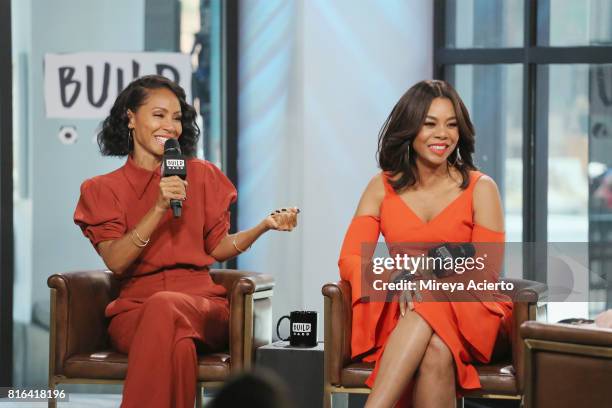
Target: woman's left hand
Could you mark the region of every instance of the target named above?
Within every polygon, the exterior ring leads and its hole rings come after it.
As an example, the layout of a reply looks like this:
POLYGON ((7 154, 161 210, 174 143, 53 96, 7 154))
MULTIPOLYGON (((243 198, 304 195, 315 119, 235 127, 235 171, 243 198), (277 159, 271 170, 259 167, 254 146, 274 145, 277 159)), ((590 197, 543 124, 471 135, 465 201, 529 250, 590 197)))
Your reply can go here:
MULTIPOLYGON (((398 300, 400 309, 400 313, 403 318, 407 311, 414 311, 414 301, 419 303, 423 300, 419 290, 417 289, 413 291, 406 289, 399 296, 398 300)), ((413 278, 412 282, 416 283, 421 280, 431 278, 431 272, 423 269, 419 269, 413 273, 413 278)))
POLYGON ((296 206, 291 208, 284 208, 276 210, 267 217, 263 221, 266 228, 279 231, 292 231, 297 225, 297 216, 300 211, 296 206))

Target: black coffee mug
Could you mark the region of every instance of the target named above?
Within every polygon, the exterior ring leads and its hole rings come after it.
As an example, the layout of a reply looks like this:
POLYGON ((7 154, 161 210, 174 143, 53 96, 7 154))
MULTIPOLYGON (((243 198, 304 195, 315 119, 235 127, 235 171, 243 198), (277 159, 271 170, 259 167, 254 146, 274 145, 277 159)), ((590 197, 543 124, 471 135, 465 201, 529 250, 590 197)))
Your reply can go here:
POLYGON ((278 338, 284 341, 289 340, 291 346, 296 347, 315 347, 317 344, 317 312, 313 311, 293 311, 288 315, 282 316, 277 323, 277 334, 278 338), (279 331, 281 323, 286 317, 290 322, 290 334, 288 338, 281 338, 279 331))

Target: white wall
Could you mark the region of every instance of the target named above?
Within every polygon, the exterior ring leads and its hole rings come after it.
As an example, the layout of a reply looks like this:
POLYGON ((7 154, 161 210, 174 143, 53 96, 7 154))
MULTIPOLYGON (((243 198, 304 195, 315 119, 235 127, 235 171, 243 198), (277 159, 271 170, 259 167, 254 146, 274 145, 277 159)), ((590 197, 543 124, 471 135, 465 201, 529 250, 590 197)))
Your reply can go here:
POLYGON ((430 0, 388 0, 384 1, 318 0, 299 1, 285 0, 243 0, 241 4, 240 41, 239 224, 240 229, 252 226, 273 209, 285 205, 298 205, 302 210, 299 228, 290 234, 272 232, 256 243, 250 251, 239 258, 239 267, 272 274, 276 279, 274 313, 276 319, 290 310, 307 309, 323 312, 321 288, 324 283, 338 279, 337 260, 342 240, 362 192, 369 179, 378 171, 375 158, 378 130, 395 103, 408 87, 418 81, 432 76, 432 55, 433 9, 430 0))

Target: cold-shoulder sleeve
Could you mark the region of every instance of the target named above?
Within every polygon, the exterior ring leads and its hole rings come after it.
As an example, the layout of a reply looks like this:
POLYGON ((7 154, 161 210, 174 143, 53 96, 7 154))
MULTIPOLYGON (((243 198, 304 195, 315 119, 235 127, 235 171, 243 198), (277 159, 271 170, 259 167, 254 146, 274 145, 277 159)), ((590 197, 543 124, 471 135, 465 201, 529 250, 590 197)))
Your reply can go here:
MULTIPOLYGON (((373 253, 366 254, 362 254, 362 244, 373 244, 377 243, 380 232, 380 221, 379 217, 371 216, 356 216, 352 221, 345 236, 338 263, 341 278, 350 282, 352 290, 352 300, 353 306, 362 296, 362 262, 368 264, 373 253)), ((372 253, 374 249, 372 245, 372 253)))
POLYGON ((339 262, 340 275, 342 279, 350 282, 353 317, 352 321, 351 354, 353 358, 374 348, 376 327, 382 313, 384 302, 373 302, 362 295, 362 266, 369 264, 374 251, 374 245, 371 245, 372 253, 362 253, 363 244, 373 244, 377 242, 380 232, 380 218, 373 216, 358 216, 353 218, 345 236, 340 255, 339 262))
POLYGON ((505 232, 495 231, 481 225, 475 223, 472 233, 472 242, 475 243, 476 251, 476 256, 486 256, 486 265, 484 278, 497 281, 499 279, 503 265, 503 261, 505 249, 505 232))
POLYGON ((74 221, 81 229, 83 233, 90 241, 96 250, 99 243, 103 241, 112 240, 122 237, 127 232, 127 224, 125 214, 121 208, 115 195, 109 187, 99 180, 93 179, 88 179, 81 185, 80 196, 74 215, 74 221))
POLYGON ((205 215, 204 228, 204 240, 206 253, 210 254, 227 234, 230 227, 230 205, 236 201, 237 195, 237 191, 232 183, 217 167, 207 161, 204 180, 205 191, 204 206, 205 215))
POLYGON ((491 243, 496 242, 503 243, 505 240, 505 232, 495 231, 475 223, 472 233, 472 242, 482 242, 491 243))
MULTIPOLYGON (((492 280, 498 280, 500 276, 503 265, 503 261, 505 249, 505 232, 501 231, 496 231, 474 222, 471 237, 471 241, 474 245, 476 249, 476 256, 486 257, 486 265, 484 278, 492 280)), ((472 195, 478 181, 484 174, 480 172, 472 172, 473 179, 469 186, 472 195)))

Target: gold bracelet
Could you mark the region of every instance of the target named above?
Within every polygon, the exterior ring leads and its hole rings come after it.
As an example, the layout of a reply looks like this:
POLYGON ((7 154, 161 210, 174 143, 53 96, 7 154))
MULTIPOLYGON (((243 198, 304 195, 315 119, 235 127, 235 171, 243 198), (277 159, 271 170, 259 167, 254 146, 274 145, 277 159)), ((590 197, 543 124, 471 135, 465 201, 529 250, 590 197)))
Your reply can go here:
POLYGON ((137 246, 141 248, 142 248, 146 247, 149 241, 149 240, 144 241, 139 237, 137 238, 143 242, 140 245, 136 240, 135 241, 134 234, 135 231, 137 236, 138 234, 134 229, 130 235, 133 243, 137 246))
POLYGON ((233 239, 232 243, 233 243, 234 248, 236 249, 239 254, 243 253, 249 250, 251 246, 248 247, 244 250, 239 249, 236 242, 236 238, 238 237, 238 232, 233 239))
POLYGON ((142 244, 147 245, 149 243, 150 239, 145 240, 140 236, 135 228, 133 230, 136 235, 138 239, 142 244))

